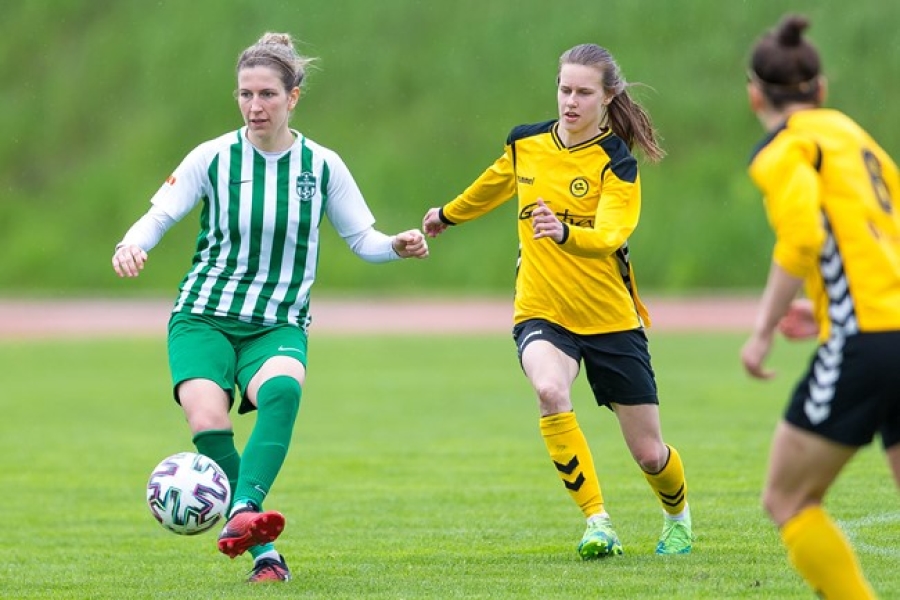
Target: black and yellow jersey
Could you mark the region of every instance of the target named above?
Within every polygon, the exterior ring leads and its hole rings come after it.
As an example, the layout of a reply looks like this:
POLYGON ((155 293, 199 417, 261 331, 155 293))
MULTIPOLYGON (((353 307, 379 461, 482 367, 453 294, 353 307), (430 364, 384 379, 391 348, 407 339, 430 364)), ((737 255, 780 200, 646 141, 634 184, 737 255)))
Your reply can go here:
POLYGON ((823 341, 833 333, 849 335, 861 331, 900 330, 900 178, 897 166, 882 148, 857 124, 841 112, 831 109, 818 108, 796 112, 778 129, 770 133, 756 149, 749 168, 750 175, 764 195, 767 215, 776 237, 773 260, 787 272, 804 280, 806 293, 813 302, 823 341))
POLYGON ((518 197, 519 264, 517 268, 514 319, 515 323, 534 318, 546 319, 579 334, 594 334, 630 330, 651 324, 646 310, 638 298, 633 270, 628 257, 627 239, 638 224, 641 204, 640 180, 636 161, 624 141, 608 130, 585 142, 569 148, 562 144, 554 121, 515 127, 508 136, 503 155, 461 194, 442 208, 442 219, 457 225, 483 215, 514 197, 518 197), (568 228, 568 236, 560 245, 550 239, 534 240, 531 215, 540 197, 568 228))

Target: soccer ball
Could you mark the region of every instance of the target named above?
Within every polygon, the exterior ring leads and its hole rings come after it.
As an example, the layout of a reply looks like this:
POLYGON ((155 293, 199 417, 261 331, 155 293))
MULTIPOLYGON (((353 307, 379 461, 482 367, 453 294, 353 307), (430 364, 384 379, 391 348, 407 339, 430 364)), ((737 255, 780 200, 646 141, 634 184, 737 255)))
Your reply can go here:
POLYGON ((179 535, 195 535, 207 531, 225 519, 230 504, 231 492, 227 476, 213 460, 203 455, 190 452, 182 452, 165 458, 154 469, 147 484, 147 503, 152 514, 163 527, 179 535))

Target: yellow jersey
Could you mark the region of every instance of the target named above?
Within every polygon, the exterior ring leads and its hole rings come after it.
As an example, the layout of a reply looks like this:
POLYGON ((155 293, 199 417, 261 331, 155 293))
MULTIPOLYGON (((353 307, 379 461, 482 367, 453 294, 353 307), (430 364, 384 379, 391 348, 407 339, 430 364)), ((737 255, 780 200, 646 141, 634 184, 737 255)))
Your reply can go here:
POLYGON ((554 121, 515 127, 507 138, 503 154, 461 194, 441 208, 441 216, 447 223, 458 224, 478 218, 516 196, 518 200, 519 259, 516 274, 514 323, 537 317, 558 324, 575 333, 584 335, 623 331, 650 325, 649 315, 638 297, 633 268, 629 259, 627 240, 638 224, 641 204, 641 190, 637 162, 623 140, 607 129, 594 138, 567 149, 560 140, 554 121), (567 234, 561 244, 548 238, 534 240, 531 215, 540 197, 566 226, 567 234))
POLYGON ((780 128, 770 133, 757 147, 749 168, 750 175, 763 194, 766 211, 776 239, 772 260, 790 274, 804 279, 805 292, 813 302, 823 342, 833 334, 851 335, 857 332, 900 330, 900 214, 897 202, 900 197, 900 178, 897 166, 887 154, 858 124, 842 113, 832 109, 816 108, 793 113, 780 128))

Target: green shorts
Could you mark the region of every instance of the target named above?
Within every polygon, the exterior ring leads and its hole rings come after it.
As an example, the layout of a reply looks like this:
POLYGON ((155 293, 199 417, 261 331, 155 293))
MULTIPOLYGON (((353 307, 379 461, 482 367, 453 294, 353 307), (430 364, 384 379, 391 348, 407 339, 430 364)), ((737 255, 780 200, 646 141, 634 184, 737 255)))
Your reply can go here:
POLYGON ((179 402, 177 388, 182 382, 197 378, 210 380, 218 384, 229 396, 233 406, 235 386, 243 396, 238 412, 245 413, 256 409, 243 395, 251 379, 268 359, 275 356, 286 356, 297 359, 306 367, 307 361, 307 335, 300 327, 289 324, 267 326, 244 322, 233 318, 204 316, 187 313, 174 313, 168 322, 168 353, 175 401, 179 402))

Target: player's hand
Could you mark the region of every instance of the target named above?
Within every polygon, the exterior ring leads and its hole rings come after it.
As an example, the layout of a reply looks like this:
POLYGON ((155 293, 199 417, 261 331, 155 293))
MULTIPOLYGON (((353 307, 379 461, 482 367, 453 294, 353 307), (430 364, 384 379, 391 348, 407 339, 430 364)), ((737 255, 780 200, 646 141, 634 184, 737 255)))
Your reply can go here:
POLYGON ((741 358, 744 368, 750 376, 759 379, 769 379, 775 376, 776 373, 772 370, 765 368, 763 364, 771 349, 772 345, 772 334, 764 335, 755 332, 744 345, 741 351, 741 358))
POLYGON ((423 259, 429 256, 429 251, 427 242, 422 232, 416 229, 412 229, 396 234, 392 243, 393 250, 402 258, 416 258, 423 259))
POLYGON ((803 340, 813 338, 818 336, 820 330, 819 325, 815 318, 812 302, 808 299, 804 298, 799 298, 792 302, 786 314, 778 323, 778 330, 787 338, 791 340, 803 340))
POLYGON ((112 266, 119 277, 137 277, 144 266, 148 258, 147 253, 139 247, 135 245, 124 245, 117 248, 112 259, 112 266))
POLYGON ((447 229, 448 225, 440 219, 440 207, 436 207, 428 210, 423 218, 422 229, 427 236, 432 238, 436 237, 447 229))
POLYGON ((541 198, 537 199, 537 207, 533 210, 532 215, 534 239, 550 238, 559 243, 563 240, 564 230, 563 225, 541 198))

